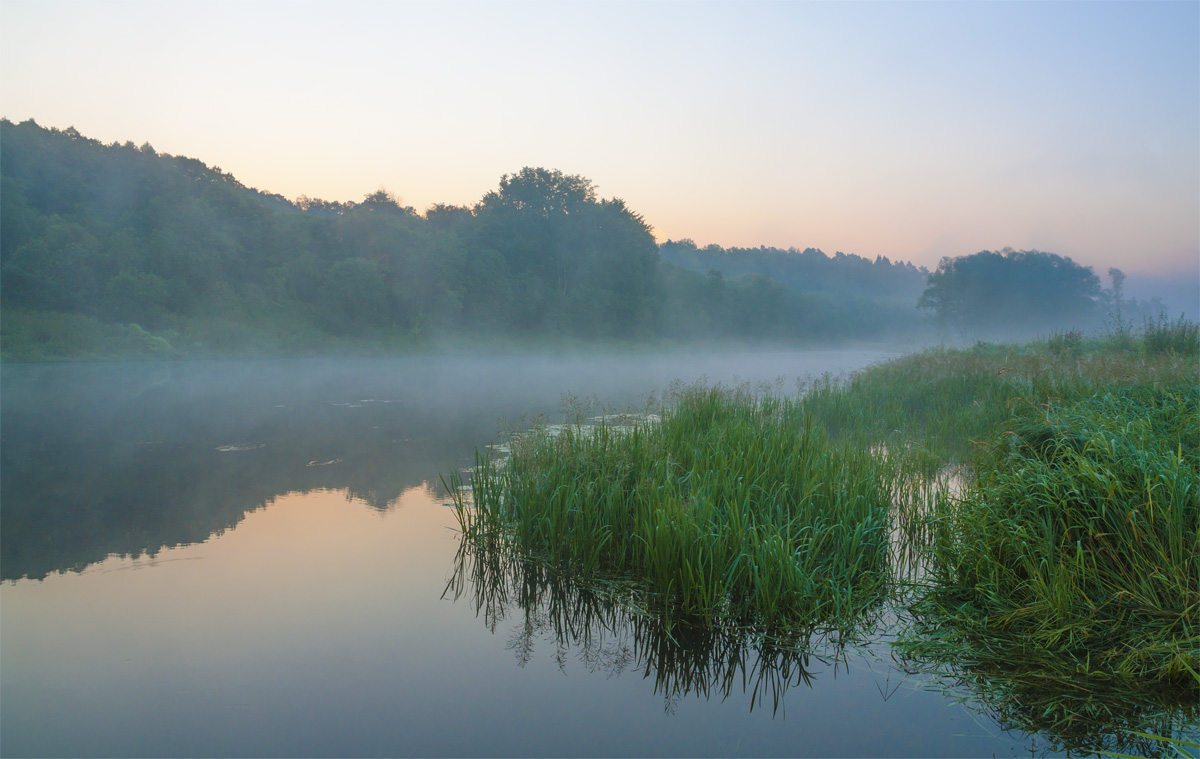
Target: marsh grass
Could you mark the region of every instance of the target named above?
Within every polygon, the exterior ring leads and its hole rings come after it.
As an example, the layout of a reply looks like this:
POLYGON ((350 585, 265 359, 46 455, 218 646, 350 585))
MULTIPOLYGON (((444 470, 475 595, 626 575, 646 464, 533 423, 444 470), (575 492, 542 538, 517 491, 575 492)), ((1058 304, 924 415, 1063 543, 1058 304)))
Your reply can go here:
POLYGON ((801 385, 803 410, 825 426, 832 437, 881 442, 924 456, 931 474, 948 462, 969 462, 981 444, 1011 417, 1014 404, 1089 397, 1127 386, 1156 387, 1196 381, 1197 361, 1177 352, 1147 353, 1141 350, 1124 348, 1121 335, 1082 339, 1078 354, 1055 355, 1050 340, 1020 345, 978 344, 969 349, 934 348, 862 370, 845 382, 827 376, 801 385))
POLYGON ((662 399, 661 418, 537 428, 510 441, 511 456, 502 468, 482 458, 455 502, 466 541, 479 548, 502 546, 564 577, 637 590, 628 601, 672 629, 751 629, 769 638, 793 629, 866 629, 883 614, 900 617, 894 647, 905 667, 935 671, 979 689, 998 691, 996 714, 1015 725, 1060 736, 1068 749, 1150 751, 1129 735, 1154 730, 1155 720, 1194 719, 1200 690, 1200 366, 1188 347, 1196 326, 1187 323, 1096 337, 1058 336, 1023 345, 978 345, 964 349, 936 348, 866 369, 850 378, 824 377, 801 384, 795 398, 741 388, 680 387, 662 399), (1122 713, 1115 705, 1123 698, 1138 708, 1122 713))
POLYGON ((511 458, 500 469, 481 459, 470 480, 473 504, 457 499, 459 521, 467 537, 503 534, 553 567, 585 577, 631 578, 642 584, 668 619, 678 617, 710 625, 726 619, 767 628, 819 622, 833 626, 846 626, 885 597, 888 577, 890 510, 905 475, 900 462, 857 446, 834 443, 794 399, 754 394, 747 389, 694 386, 675 390, 659 421, 646 421, 619 428, 602 419, 591 426, 569 425, 550 434, 539 429, 511 441, 511 458))
POLYGON ((1171 321, 1163 313, 1156 320, 1146 320, 1143 331, 1145 351, 1149 354, 1175 353, 1180 356, 1195 356, 1200 354, 1200 326, 1181 315, 1177 320, 1171 321))
POLYGON ((1007 655, 1029 661, 1044 660, 1043 669, 1050 674, 1062 669, 1054 663, 1067 660, 1089 676, 1137 679, 1196 686, 1200 669, 1200 486, 1196 446, 1200 438, 1200 391, 1193 385, 1156 389, 1134 387, 1077 401, 1017 405, 1011 418, 980 455, 976 475, 960 498, 943 498, 932 552, 933 584, 920 607, 971 638, 986 634, 1007 655))

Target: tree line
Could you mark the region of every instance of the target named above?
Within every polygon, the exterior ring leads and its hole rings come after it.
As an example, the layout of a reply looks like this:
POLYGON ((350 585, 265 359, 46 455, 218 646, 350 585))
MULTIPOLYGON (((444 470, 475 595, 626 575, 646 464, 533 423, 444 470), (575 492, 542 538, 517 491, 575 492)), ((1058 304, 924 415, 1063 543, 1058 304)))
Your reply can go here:
MULTIPOLYGON (((434 205, 421 214, 382 189, 357 202, 286 198, 244 186, 232 175, 191 158, 159 154, 148 144, 102 144, 77 132, 3 120, 0 124, 0 326, 4 358, 54 358, 137 352, 194 355, 318 352, 348 346, 354 349, 400 349, 447 340, 486 342, 500 337, 532 341, 646 343, 713 339, 801 344, 887 340, 924 334, 926 320, 915 306, 918 296, 948 324, 951 298, 923 292, 930 273, 906 263, 806 250, 696 248, 689 240, 657 244, 647 221, 618 198, 600 198, 590 179, 529 166, 507 176, 473 206, 434 205)), ((929 282, 947 281, 940 268, 929 282)))

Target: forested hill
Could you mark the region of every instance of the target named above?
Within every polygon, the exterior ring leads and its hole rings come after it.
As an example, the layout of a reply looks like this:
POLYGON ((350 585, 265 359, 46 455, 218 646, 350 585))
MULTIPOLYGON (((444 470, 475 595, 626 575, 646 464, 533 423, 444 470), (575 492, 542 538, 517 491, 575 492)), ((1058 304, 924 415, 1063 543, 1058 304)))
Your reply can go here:
POLYGON ((657 246, 646 221, 620 199, 602 199, 588 179, 531 167, 501 178, 499 186, 472 207, 437 205, 421 214, 380 190, 357 203, 285 198, 246 187, 229 174, 191 158, 157 154, 150 145, 102 144, 74 131, 0 121, 0 352, 9 360, 151 355, 272 355, 403 350, 444 341, 470 345, 502 338, 528 343, 673 343, 708 339, 816 344, 893 339, 922 328, 915 304, 926 273, 903 264, 808 252, 794 256, 809 268, 763 266, 764 251, 724 251, 721 266, 681 261, 678 242, 657 246))

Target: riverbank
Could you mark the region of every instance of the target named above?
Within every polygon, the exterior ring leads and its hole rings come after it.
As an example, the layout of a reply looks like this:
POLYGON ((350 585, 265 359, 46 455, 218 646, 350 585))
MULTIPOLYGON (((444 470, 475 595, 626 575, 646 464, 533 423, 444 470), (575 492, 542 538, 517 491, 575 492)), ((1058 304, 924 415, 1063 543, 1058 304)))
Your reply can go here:
POLYGON ((959 667, 1008 665, 1061 685, 1084 679, 1142 688, 1148 683, 1191 697, 1200 692, 1200 369, 1196 324, 1163 320, 1136 334, 1117 332, 1089 339, 1072 332, 1033 343, 932 349, 867 368, 845 383, 828 377, 808 382, 794 398, 742 388, 686 387, 666 397, 658 415, 619 428, 603 420, 554 432, 539 427, 515 438, 503 468, 482 460, 456 504, 466 540, 481 549, 500 542, 563 575, 623 583, 639 589, 646 610, 699 625, 728 624, 768 632, 813 625, 850 631, 884 603, 901 603, 912 626, 897 648, 902 656, 959 667), (914 576, 897 571, 898 554, 913 556, 924 571, 914 576), (931 476, 949 466, 965 474, 956 482, 931 476))

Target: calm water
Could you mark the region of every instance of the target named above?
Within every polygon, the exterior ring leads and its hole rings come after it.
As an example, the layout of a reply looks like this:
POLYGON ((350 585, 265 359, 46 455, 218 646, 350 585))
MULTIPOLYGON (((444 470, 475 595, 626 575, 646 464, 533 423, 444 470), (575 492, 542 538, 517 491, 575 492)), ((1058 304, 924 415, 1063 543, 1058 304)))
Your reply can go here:
POLYGON ((2 367, 0 584, 0 752, 6 756, 599 755, 1006 756, 1048 752, 1044 738, 1006 731, 943 680, 902 672, 883 641, 843 652, 817 643, 808 658, 744 650, 701 640, 666 641, 653 625, 558 588, 532 599, 477 586, 456 557, 459 543, 438 475, 471 465, 475 448, 495 440, 500 424, 541 413, 560 417, 564 391, 614 406, 641 403, 676 379, 758 383, 858 368, 882 357, 872 351, 730 355, 183 363, 2 367))

